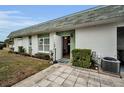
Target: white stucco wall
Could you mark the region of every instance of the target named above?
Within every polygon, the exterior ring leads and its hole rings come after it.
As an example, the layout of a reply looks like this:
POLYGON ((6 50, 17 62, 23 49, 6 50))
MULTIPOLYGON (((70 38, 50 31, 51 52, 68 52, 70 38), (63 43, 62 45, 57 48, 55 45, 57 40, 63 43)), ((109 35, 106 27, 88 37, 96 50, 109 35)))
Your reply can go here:
MULTIPOLYGON (((98 52, 96 53, 102 57, 106 56, 117 57, 117 27, 122 26, 124 26, 124 22, 120 23, 110 24, 103 25, 99 25, 91 27, 79 28, 75 29, 75 48, 86 48, 93 49, 91 50, 98 52)), ((62 40, 61 36, 57 36, 55 32, 51 32, 53 33, 50 33, 50 50, 53 50, 54 48, 54 41, 56 44, 56 59, 61 59, 62 57, 62 40)), ((23 37, 22 40, 21 40, 17 38, 14 39, 14 47, 15 51, 18 51, 18 46, 24 46, 28 53, 29 42, 29 38, 27 37, 23 37)), ((35 36, 32 36, 32 54, 34 54, 38 52, 38 39, 37 35, 33 35, 35 36)))
MULTIPOLYGON (((21 40, 17 38, 14 38, 14 51, 18 51, 18 46, 22 46, 26 49, 26 53, 29 53, 29 37, 28 36, 26 37, 22 37, 22 39, 21 40)), ((33 55, 38 52, 38 40, 37 35, 33 35, 35 36, 32 36, 32 53, 33 55)))
POLYGON ((50 38, 49 36, 50 40, 50 50, 53 50, 54 49, 54 45, 56 33, 54 32, 52 33, 50 33, 50 38))
POLYGON ((102 57, 107 56, 115 57, 116 59, 117 55, 117 33, 116 26, 111 24, 108 24, 104 25, 98 25, 93 27, 81 28, 76 29, 75 33, 75 37, 76 43, 75 41, 76 45, 76 48, 80 48, 85 49, 85 48, 92 49, 92 50, 97 52, 98 55, 102 57))
POLYGON ((18 39, 14 38, 14 42, 13 47, 14 47, 14 51, 18 51, 16 44, 17 46, 16 42, 17 44, 17 40, 18 39))
POLYGON ((18 46, 22 46, 23 45, 22 40, 23 39, 15 38, 14 39, 14 43, 13 48, 14 46, 14 51, 18 52, 18 46))
POLYGON ((18 52, 18 48, 19 46, 23 46, 25 49, 27 54, 28 52, 29 42, 29 38, 27 37, 22 37, 21 39, 19 38, 14 38, 14 43, 13 48, 14 46, 14 51, 18 52))
POLYGON ((33 36, 32 37, 32 55, 36 54, 38 51, 38 37, 39 36, 35 35, 33 36))

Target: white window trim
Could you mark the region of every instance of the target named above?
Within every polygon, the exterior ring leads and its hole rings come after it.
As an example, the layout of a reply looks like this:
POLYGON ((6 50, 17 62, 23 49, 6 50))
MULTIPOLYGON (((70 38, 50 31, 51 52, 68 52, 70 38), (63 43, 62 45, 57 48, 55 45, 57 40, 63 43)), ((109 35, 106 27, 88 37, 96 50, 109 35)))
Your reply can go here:
POLYGON ((17 38, 17 40, 23 40, 23 38, 17 38))
POLYGON ((37 52, 45 53, 49 53, 49 51, 40 51, 40 50, 37 52))
MULTIPOLYGON (((38 52, 47 53, 49 53, 49 51, 44 51, 44 45, 49 45, 50 46, 50 41, 49 44, 44 44, 44 39, 51 39, 48 37, 39 37, 38 40, 38 52), (39 50, 39 40, 42 39, 43 39, 43 45, 42 43, 43 47, 43 51, 39 50)), ((49 47, 49 48, 50 48, 51 47, 49 47)))

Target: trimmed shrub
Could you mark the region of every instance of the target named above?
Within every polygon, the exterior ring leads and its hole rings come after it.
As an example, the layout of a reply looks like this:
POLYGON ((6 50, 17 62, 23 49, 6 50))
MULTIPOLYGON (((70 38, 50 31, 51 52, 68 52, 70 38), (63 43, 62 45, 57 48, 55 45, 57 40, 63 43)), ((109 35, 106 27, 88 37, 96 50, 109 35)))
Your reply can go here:
POLYGON ((21 55, 26 56, 32 56, 30 54, 26 53, 20 53, 21 55))
POLYGON ((14 51, 10 51, 12 50, 8 51, 8 53, 14 53, 14 51))
POLYGON ((89 49, 74 49, 73 51, 72 49, 72 54, 73 60, 72 61, 72 65, 75 66, 86 68, 89 68, 91 65, 91 50, 89 49))
POLYGON ((50 60, 50 58, 49 54, 45 53, 37 53, 33 56, 36 58, 48 60, 50 60))
POLYGON ((16 54, 21 54, 18 52, 13 52, 16 54))
POLYGON ((22 47, 24 46, 19 46, 18 48, 18 52, 21 53, 25 53, 25 48, 22 47))

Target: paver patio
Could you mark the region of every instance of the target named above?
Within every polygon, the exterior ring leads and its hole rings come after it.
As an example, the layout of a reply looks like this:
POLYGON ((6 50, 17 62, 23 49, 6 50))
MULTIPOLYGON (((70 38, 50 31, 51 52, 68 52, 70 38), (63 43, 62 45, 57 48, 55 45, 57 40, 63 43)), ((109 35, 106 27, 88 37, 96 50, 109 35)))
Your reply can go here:
POLYGON ((27 78, 20 82, 12 86, 13 87, 123 87, 124 85, 124 78, 113 77, 108 75, 101 74, 94 70, 86 69, 79 68, 71 66, 64 64, 55 64, 53 65, 42 71, 41 71, 38 73, 32 76, 27 78))

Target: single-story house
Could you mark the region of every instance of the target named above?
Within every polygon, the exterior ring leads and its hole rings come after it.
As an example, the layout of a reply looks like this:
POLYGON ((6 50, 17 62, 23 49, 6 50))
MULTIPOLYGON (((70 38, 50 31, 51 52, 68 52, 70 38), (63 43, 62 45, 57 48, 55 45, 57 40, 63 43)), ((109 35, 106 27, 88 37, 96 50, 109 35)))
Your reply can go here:
POLYGON ((56 59, 60 59, 65 57, 69 58, 71 54, 71 50, 76 49, 74 48, 88 49, 92 49, 92 51, 96 51, 96 52, 100 57, 104 57, 107 56, 117 58, 118 54, 117 51, 120 50, 124 50, 124 6, 120 5, 110 5, 108 6, 100 6, 83 11, 82 11, 75 13, 62 17, 52 20, 35 25, 22 29, 10 33, 8 37, 13 39, 14 41, 13 48, 14 46, 14 51, 18 51, 18 46, 23 46, 26 50, 27 53, 31 53, 33 55, 39 52, 45 53, 49 53, 49 51, 54 51, 55 48, 56 50, 56 59))

